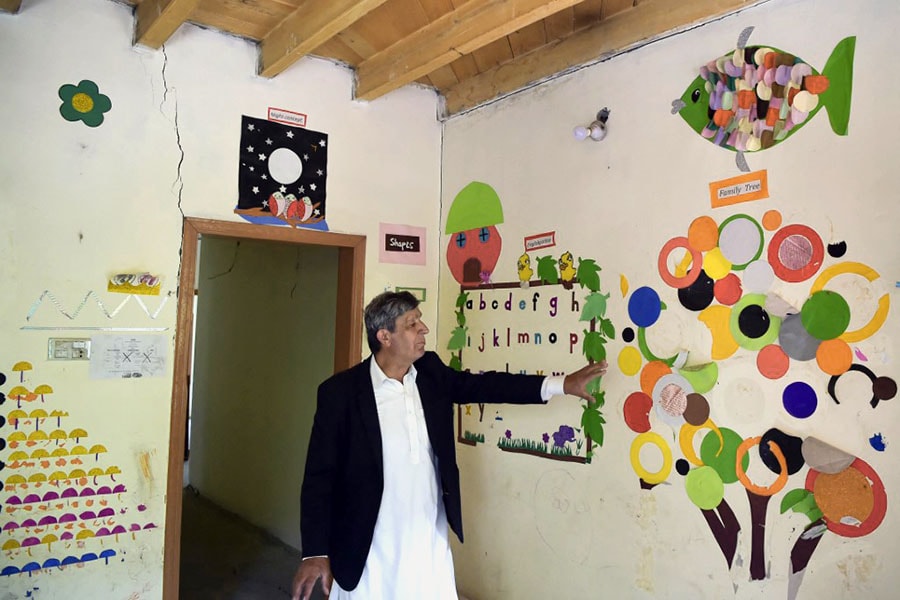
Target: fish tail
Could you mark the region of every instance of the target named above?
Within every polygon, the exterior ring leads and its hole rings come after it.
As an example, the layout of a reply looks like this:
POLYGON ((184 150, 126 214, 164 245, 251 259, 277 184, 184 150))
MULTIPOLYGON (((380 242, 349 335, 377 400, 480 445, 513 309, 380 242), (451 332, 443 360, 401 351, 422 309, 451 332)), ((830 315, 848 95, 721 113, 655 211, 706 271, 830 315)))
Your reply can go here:
POLYGON ((828 79, 828 88, 820 94, 820 99, 827 112, 832 129, 837 135, 847 135, 851 104, 853 65, 856 37, 852 36, 840 41, 833 50, 824 67, 822 72, 828 79))

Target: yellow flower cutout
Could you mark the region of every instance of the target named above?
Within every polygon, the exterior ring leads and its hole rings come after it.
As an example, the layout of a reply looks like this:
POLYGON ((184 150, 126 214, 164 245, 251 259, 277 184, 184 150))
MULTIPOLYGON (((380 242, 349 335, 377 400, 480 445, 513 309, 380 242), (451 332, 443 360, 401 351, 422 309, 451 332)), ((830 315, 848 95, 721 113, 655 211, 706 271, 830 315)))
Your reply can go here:
POLYGON ((91 80, 82 80, 77 86, 69 84, 61 86, 58 92, 60 98, 63 102, 59 109, 62 116, 69 121, 75 121, 82 120, 88 127, 96 127, 103 123, 104 113, 110 110, 112 105, 110 100, 107 96, 100 93, 97 85, 91 80))

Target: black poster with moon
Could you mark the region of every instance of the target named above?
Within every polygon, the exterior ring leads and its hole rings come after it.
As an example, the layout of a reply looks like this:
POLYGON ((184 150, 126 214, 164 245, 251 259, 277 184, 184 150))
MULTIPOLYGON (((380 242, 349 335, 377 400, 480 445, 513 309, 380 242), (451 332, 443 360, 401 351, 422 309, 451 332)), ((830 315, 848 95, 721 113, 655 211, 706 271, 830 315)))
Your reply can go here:
POLYGON ((235 213, 253 223, 285 225, 310 228, 327 231, 326 214, 327 134, 266 120, 246 116, 242 117, 239 177, 238 185, 239 197, 235 213))

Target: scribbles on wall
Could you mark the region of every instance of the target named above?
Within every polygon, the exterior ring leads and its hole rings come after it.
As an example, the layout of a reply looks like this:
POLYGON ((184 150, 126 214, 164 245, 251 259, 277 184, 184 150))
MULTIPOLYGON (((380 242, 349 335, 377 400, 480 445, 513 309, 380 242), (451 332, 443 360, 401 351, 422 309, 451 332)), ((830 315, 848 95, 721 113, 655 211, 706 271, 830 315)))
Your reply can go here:
MULTIPOLYGON (((600 268, 593 259, 577 259, 577 270, 572 252, 564 251, 558 260, 551 256, 539 257, 538 281, 531 282, 530 258, 524 271, 522 256, 516 261, 520 281, 479 286, 462 287, 456 302, 456 326, 447 347, 453 353, 449 366, 461 371, 465 352, 467 367, 510 371, 507 350, 514 346, 542 345, 546 336, 547 345, 554 348, 557 343, 571 355, 577 347, 590 363, 606 360, 606 343, 615 337, 615 329, 611 320, 606 317, 606 307, 609 294, 600 292, 600 268), (568 339, 556 329, 562 324, 554 319, 566 309, 578 321, 569 324, 568 339), (549 333, 521 325, 522 317, 542 322, 545 316, 551 317, 549 333), (575 283, 589 292, 583 298, 573 290, 575 283), (542 290, 529 292, 526 283, 542 290), (547 300, 541 300, 542 294, 554 294, 547 300), (553 290, 560 285, 564 291, 553 290)), ((496 443, 500 450, 556 460, 590 463, 596 448, 603 445, 605 418, 602 412, 606 394, 601 388, 601 378, 596 378, 587 387, 593 399, 583 405, 580 419, 547 427, 543 424, 507 424, 496 443)), ((458 442, 472 446, 485 442, 484 417, 485 404, 478 404, 478 420, 464 418, 463 407, 458 407, 458 442)), ((541 368, 545 366, 546 354, 541 353, 541 368)), ((472 416, 471 406, 466 406, 465 415, 472 416)))
POLYGON ((426 265, 426 228, 407 225, 380 223, 379 228, 379 262, 416 265, 426 265))
POLYGON ((115 309, 110 312, 98 295, 93 291, 89 291, 74 310, 70 311, 64 308, 57 298, 48 290, 44 290, 38 299, 32 304, 26 317, 26 321, 30 322, 35 316, 39 308, 43 305, 46 298, 60 314, 73 321, 77 318, 90 299, 93 298, 101 313, 108 319, 113 319, 132 299, 150 319, 156 320, 174 292, 170 291, 163 297, 153 313, 139 296, 131 294, 124 298, 115 309))
POLYGON ((97 127, 103 123, 105 113, 111 109, 112 103, 107 96, 100 93, 97 84, 89 80, 82 80, 78 85, 66 84, 59 88, 58 94, 62 102, 59 108, 60 114, 68 121, 81 121, 89 127, 97 127))
POLYGON ((238 187, 239 197, 235 213, 253 223, 283 225, 328 230, 326 220, 327 134, 247 116, 242 116, 238 187))
POLYGON ((145 272, 141 273, 128 273, 116 274, 108 280, 107 291, 118 293, 145 295, 159 295, 161 290, 161 277, 145 272))
POLYGON ((771 47, 746 45, 753 28, 747 28, 739 37, 737 48, 701 67, 699 76, 689 85, 680 98, 672 102, 672 112, 680 115, 694 131, 717 146, 736 152, 738 167, 743 171, 750 171, 743 154, 769 148, 783 141, 798 130, 822 108, 826 108, 833 131, 839 135, 847 135, 850 110, 855 37, 847 37, 839 42, 829 57, 821 74, 797 56, 771 47))
POLYGON ((709 183, 711 207, 717 208, 739 203, 764 199, 769 197, 767 177, 767 170, 763 170, 709 183))
MULTIPOLYGON (((0 485, 3 510, 0 520, 0 549, 3 553, 5 566, 0 571, 0 577, 27 574, 31 576, 51 576, 56 568, 81 567, 123 555, 121 537, 129 535, 135 540, 138 533, 157 527, 140 516, 146 506, 129 504, 125 495, 128 491, 122 479, 122 471, 103 443, 86 443, 92 437, 88 429, 69 423, 69 411, 51 407, 64 405, 61 398, 48 398, 53 386, 46 384, 31 385, 30 374, 14 388, 0 395, 0 407, 8 397, 17 399, 17 408, 0 413, 0 449, 8 445, 10 452, 5 464, 0 463, 0 485), (45 407, 23 410, 20 402, 34 403, 38 397, 45 407), (12 426, 11 432, 4 425, 12 426)), ((67 401, 73 401, 70 395, 57 394, 67 401)), ((0 386, 6 382, 5 375, 0 374, 0 386)))
POLYGON ((491 186, 485 183, 474 181, 464 187, 456 196, 448 213, 445 233, 450 236, 446 257, 451 274, 461 286, 483 283, 489 283, 499 258, 502 246, 502 241, 496 226, 504 221, 503 212, 499 196, 491 186))
MULTIPOLYGON (((776 428, 748 437, 723 424, 725 420, 756 423, 765 412, 752 407, 767 402, 759 385, 752 379, 735 380, 715 393, 731 356, 752 355, 761 378, 782 382, 780 402, 783 422, 802 421, 827 408, 819 393, 824 386, 837 405, 852 399, 839 399, 838 379, 864 376, 871 387, 871 410, 897 395, 896 380, 878 375, 859 361, 864 352, 849 345, 868 340, 885 323, 891 298, 885 293, 848 293, 847 278, 859 280, 859 285, 873 287, 881 277, 874 269, 861 263, 842 260, 829 265, 820 233, 804 223, 783 224, 777 211, 767 211, 761 225, 753 215, 738 213, 719 220, 700 215, 690 225, 686 236, 674 237, 663 245, 656 261, 661 281, 675 291, 681 308, 707 326, 713 338, 709 349, 689 349, 707 360, 687 367, 688 350, 656 357, 646 339, 665 313, 680 307, 665 305, 655 287, 641 286, 628 297, 628 316, 637 335, 629 334, 617 360, 620 371, 639 380, 624 402, 625 424, 635 433, 630 460, 644 490, 670 479, 673 464, 684 480, 686 494, 702 513, 730 569, 733 563, 741 526, 725 497, 725 486, 739 482, 749 496, 751 523, 750 579, 766 578, 765 533, 766 508, 770 498, 786 489, 791 477, 806 469, 805 483, 782 496, 781 509, 805 514, 810 520, 791 549, 791 588, 795 594, 812 555, 824 532, 855 538, 875 530, 885 517, 887 499, 879 476, 865 460, 813 436, 796 437, 776 428), (766 485, 748 476, 753 461, 760 461, 774 476, 766 485), (654 471, 644 467, 644 447, 654 447, 663 460, 654 471), (673 446, 653 428, 668 425, 678 435, 673 446), (796 306, 781 296, 796 298, 795 288, 806 298, 796 306), (811 370, 819 379, 798 376, 811 370), (694 440, 700 435, 699 453, 694 440)), ((881 436, 868 440, 877 451, 881 436)))

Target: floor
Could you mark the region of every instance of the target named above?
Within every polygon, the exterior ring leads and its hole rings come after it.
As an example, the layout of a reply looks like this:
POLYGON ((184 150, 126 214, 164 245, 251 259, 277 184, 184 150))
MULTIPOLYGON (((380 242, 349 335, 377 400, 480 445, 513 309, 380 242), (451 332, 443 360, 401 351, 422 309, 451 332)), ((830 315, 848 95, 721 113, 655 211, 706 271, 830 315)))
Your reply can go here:
MULTIPOLYGON (((289 599, 292 578, 300 561, 300 553, 271 535, 218 506, 197 493, 191 486, 184 488, 183 499, 180 583, 180 600, 264 600, 289 599)), ((311 600, 324 600, 325 596, 317 589, 311 600)))

